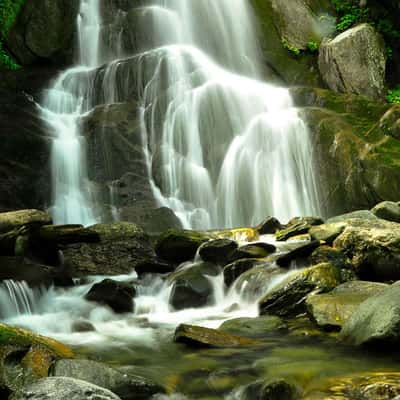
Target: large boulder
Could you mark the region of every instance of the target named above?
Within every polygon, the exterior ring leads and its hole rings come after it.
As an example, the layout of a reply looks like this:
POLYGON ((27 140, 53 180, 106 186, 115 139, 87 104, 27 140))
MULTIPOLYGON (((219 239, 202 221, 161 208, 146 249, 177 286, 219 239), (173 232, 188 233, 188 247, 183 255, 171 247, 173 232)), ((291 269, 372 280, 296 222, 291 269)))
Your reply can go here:
POLYGON ((388 285, 380 283, 363 281, 351 281, 340 285, 329 293, 312 295, 308 296, 306 302, 308 312, 312 318, 320 327, 328 329, 340 329, 351 316, 362 302, 386 289, 388 285))
POLYGON ((79 0, 34 0, 25 3, 16 23, 9 33, 6 43, 11 52, 16 58, 19 63, 26 65, 37 63, 43 60, 48 60, 61 62, 72 60, 72 46, 74 35, 76 31, 76 20, 79 9, 79 0))
POLYGON ((340 250, 349 258, 353 268, 360 277, 364 279, 383 281, 400 279, 400 224, 395 223, 379 219, 374 220, 353 220, 346 228, 343 232, 334 242, 334 247, 340 250))
POLYGON ((121 372, 102 363, 90 360, 80 359, 74 359, 72 360, 60 360, 55 363, 51 371, 53 376, 60 377, 67 377, 76 379, 80 379, 103 388, 107 389, 116 394, 123 400, 144 400, 148 399, 153 395, 157 393, 163 393, 165 389, 145 378, 133 375, 129 375, 121 372))
POLYGON ((24 386, 22 389, 15 393, 10 398, 10 400, 62 400, 66 399, 71 400, 121 400, 120 397, 108 390, 84 381, 83 380, 64 377, 52 377, 42 379, 32 384, 24 386))
POLYGON ((181 324, 176 329, 174 337, 174 342, 181 343, 196 347, 232 347, 252 345, 259 343, 254 340, 233 335, 218 330, 191 325, 181 324))
POLYGON ((85 296, 86 300, 108 305, 111 309, 117 313, 132 312, 134 307, 133 298, 136 292, 134 287, 128 283, 115 281, 111 279, 106 279, 93 285, 89 291, 85 296))
POLYGON ((229 239, 216 239, 205 243, 200 246, 199 250, 199 254, 202 260, 216 263, 225 264, 230 260, 233 252, 238 248, 238 244, 234 241, 229 239))
POLYGON ((51 224, 52 221, 50 215, 42 211, 33 209, 26 210, 22 210, 0 213, 0 234, 23 226, 30 227, 34 227, 38 228, 43 225, 51 224))
POLYGON ((168 282, 172 287, 169 302, 177 310, 194 307, 201 307, 211 303, 213 294, 213 286, 209 277, 217 275, 220 271, 220 269, 212 264, 200 262, 180 269, 173 273, 168 278, 168 282))
POLYGON ((64 267, 75 277, 90 275, 115 275, 132 272, 135 266, 154 259, 154 253, 149 238, 140 227, 134 224, 126 222, 108 224, 98 224, 89 228, 100 236, 100 242, 96 243, 80 243, 67 245, 63 246, 64 267))
POLYGON ((361 24, 342 33, 332 40, 327 40, 323 41, 320 47, 319 60, 319 67, 324 80, 331 89, 338 92, 345 92, 364 95, 373 99, 378 99, 382 97, 385 89, 386 51, 384 41, 371 25, 365 24, 361 24))
POLYGON ((397 283, 392 285, 378 294, 364 301, 353 313, 350 319, 344 325, 340 335, 342 339, 356 345, 368 344, 375 345, 391 346, 399 344, 400 340, 400 284, 397 283))

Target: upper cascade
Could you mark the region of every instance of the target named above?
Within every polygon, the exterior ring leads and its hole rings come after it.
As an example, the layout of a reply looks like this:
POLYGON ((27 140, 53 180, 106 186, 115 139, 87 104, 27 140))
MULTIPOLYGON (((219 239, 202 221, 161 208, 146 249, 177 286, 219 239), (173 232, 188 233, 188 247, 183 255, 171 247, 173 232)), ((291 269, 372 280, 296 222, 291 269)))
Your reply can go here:
POLYGON ((271 214, 285 221, 296 215, 320 215, 311 144, 307 128, 294 107, 288 90, 263 82, 258 42, 251 8, 246 0, 169 0, 155 0, 137 9, 139 20, 137 37, 146 39, 133 50, 125 50, 123 30, 130 12, 106 10, 111 4, 98 0, 81 0, 81 10, 78 18, 79 64, 61 74, 43 103, 43 114, 55 131, 53 151, 53 215, 56 223, 82 223, 86 225, 102 220, 95 194, 96 190, 90 183, 85 157, 85 141, 80 132, 79 118, 97 105, 137 100, 140 107, 142 142, 151 187, 158 204, 173 209, 186 228, 207 229, 252 225, 271 214))

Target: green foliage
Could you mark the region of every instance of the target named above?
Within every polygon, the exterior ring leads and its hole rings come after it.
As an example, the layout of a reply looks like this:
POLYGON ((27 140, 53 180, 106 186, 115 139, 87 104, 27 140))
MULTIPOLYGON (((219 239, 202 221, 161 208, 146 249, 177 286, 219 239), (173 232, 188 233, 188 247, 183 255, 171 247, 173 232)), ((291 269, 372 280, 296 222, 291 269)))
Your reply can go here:
POLYGON ((307 50, 312 53, 314 53, 318 51, 319 47, 319 43, 315 41, 309 41, 307 44, 307 50))
POLYGON ((400 85, 395 88, 388 91, 386 98, 389 103, 398 104, 400 104, 400 85))
POLYGON ((281 40, 281 42, 284 48, 291 52, 291 53, 297 57, 298 56, 301 54, 301 50, 291 45, 286 39, 287 38, 282 37, 281 40))
POLYGON ((6 52, 3 47, 3 41, 7 38, 8 34, 14 23, 26 0, 0 0, 0 67, 4 67, 12 69, 17 69, 19 67, 6 52))

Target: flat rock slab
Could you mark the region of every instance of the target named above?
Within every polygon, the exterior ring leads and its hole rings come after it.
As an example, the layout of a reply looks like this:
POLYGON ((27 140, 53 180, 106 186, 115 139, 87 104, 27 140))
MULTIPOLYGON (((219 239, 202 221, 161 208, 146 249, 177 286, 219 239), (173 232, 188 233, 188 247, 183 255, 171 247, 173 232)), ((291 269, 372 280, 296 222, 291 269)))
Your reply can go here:
POLYGON ((361 303, 370 297, 375 295, 386 289, 388 285, 381 283, 362 281, 350 281, 338 286, 331 293, 313 295, 309 296, 306 301, 307 311, 318 325, 324 328, 330 329, 339 328, 343 326, 345 322, 349 319, 361 303))
POLYGON ((50 224, 52 223, 51 217, 46 213, 42 211, 33 209, 28 209, 26 210, 21 210, 8 212, 4 213, 0 213, 0 234, 23 226, 38 226, 50 224))
POLYGON ((218 330, 190 325, 182 324, 178 326, 175 332, 174 341, 178 343, 182 343, 197 347, 233 347, 253 345, 259 344, 260 343, 254 340, 233 335, 218 330))

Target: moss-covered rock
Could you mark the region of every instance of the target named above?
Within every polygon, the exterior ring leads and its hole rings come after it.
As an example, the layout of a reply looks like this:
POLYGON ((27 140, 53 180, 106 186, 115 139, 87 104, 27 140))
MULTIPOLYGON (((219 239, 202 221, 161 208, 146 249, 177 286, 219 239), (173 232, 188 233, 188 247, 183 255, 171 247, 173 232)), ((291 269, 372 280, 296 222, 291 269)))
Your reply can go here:
POLYGON ((52 220, 50 215, 40 210, 29 209, 27 210, 22 210, 0 213, 0 233, 4 233, 12 230, 17 228, 26 227, 34 227, 38 228, 43 225, 51 224, 52 220))
POLYGON ((233 252, 237 249, 238 245, 235 241, 228 239, 216 239, 204 243, 200 246, 199 250, 199 254, 201 258, 205 261, 213 262, 222 264, 226 264, 231 258, 233 252))
POLYGON ((322 292, 326 292, 331 290, 343 282, 345 278, 342 274, 340 269, 328 263, 324 263, 293 273, 287 278, 263 297, 259 302, 260 315, 268 314, 277 315, 281 317, 293 317, 305 311, 305 299, 308 294, 314 291, 322 292))
POLYGON ((287 225, 283 229, 279 230, 275 233, 276 239, 279 241, 284 241, 294 236, 300 235, 306 233, 308 233, 309 229, 313 226, 322 224, 324 222, 320 218, 310 217, 296 217, 289 221, 287 225))
POLYGON ((395 222, 400 223, 400 205, 395 202, 385 201, 376 205, 371 211, 371 212, 379 218, 395 222))
POLYGON ((167 261, 179 263, 193 259, 200 245, 206 242, 216 236, 202 232, 186 230, 176 230, 170 229, 164 233, 159 237, 155 246, 156 255, 167 261))

